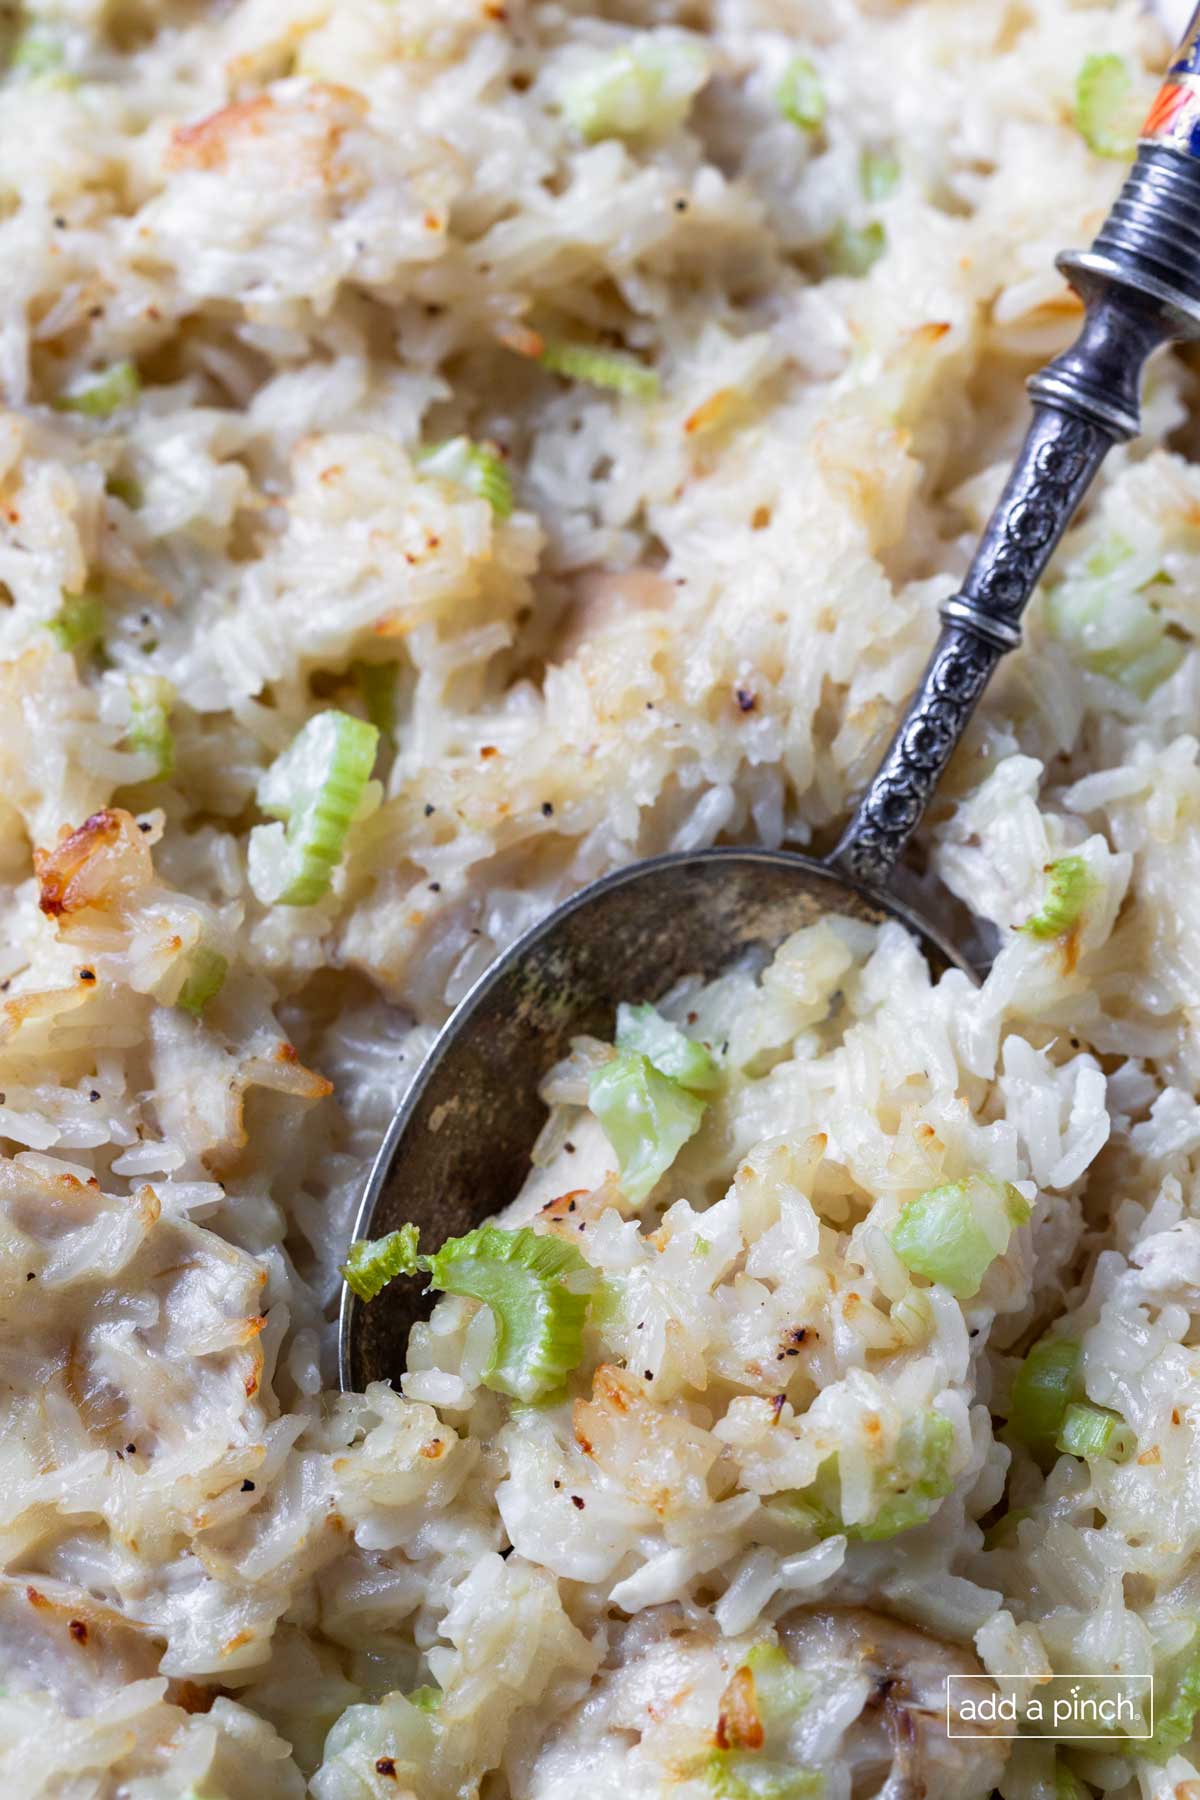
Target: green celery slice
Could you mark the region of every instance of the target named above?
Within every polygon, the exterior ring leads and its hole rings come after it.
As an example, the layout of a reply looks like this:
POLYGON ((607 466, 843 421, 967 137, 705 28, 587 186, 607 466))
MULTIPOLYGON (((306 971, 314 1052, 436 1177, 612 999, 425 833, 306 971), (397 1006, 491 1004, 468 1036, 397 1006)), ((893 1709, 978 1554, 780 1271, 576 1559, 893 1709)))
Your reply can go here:
POLYGON ((618 1007, 616 1038, 617 1049, 634 1051, 646 1057, 658 1071, 688 1089, 699 1092, 709 1092, 719 1084, 719 1072, 712 1056, 705 1046, 688 1037, 680 1027, 665 1018, 650 1004, 634 1006, 623 1003, 618 1007))
POLYGON ((860 159, 860 184, 865 198, 872 202, 879 202, 891 196, 899 185, 902 173, 902 166, 897 156, 890 152, 864 150, 860 159))
POLYGON ((150 676, 135 676, 129 681, 131 713, 127 739, 133 750, 146 752, 154 756, 156 764, 154 773, 157 778, 166 778, 173 772, 175 759, 174 736, 168 719, 175 696, 174 688, 165 678, 150 676))
POLYGON ((684 121, 694 94, 707 76, 707 60, 700 46, 681 40, 667 41, 641 37, 580 67, 565 85, 562 100, 564 117, 585 143, 602 139, 662 136, 684 121))
POLYGON ((1105 1459, 1117 1462, 1126 1461, 1136 1447, 1136 1435, 1118 1414, 1086 1403, 1072 1402, 1067 1406, 1056 1441, 1059 1451, 1087 1460, 1105 1459))
POLYGON ((1008 1424, 1017 1437, 1032 1447, 1046 1448, 1054 1443, 1074 1394, 1078 1391, 1081 1351, 1078 1341, 1062 1338, 1043 1338, 1029 1350, 1013 1383, 1008 1424))
MULTIPOLYGON (((415 1274, 422 1263, 418 1256, 419 1228, 412 1222, 408 1223, 376 1240, 354 1240, 348 1252, 346 1262, 339 1267, 348 1287, 361 1301, 370 1302, 395 1276, 415 1274)), ((410 1696, 413 1704, 418 1703, 410 1696)))
POLYGON ((1034 938, 1045 940, 1066 936, 1078 923, 1088 899, 1095 889, 1096 882, 1085 859, 1077 855, 1070 855, 1057 860, 1047 868, 1047 891, 1041 907, 1018 928, 1034 938))
POLYGON ((636 1203, 644 1200, 701 1124, 705 1102, 659 1072, 643 1054, 622 1050, 590 1075, 588 1107, 600 1122, 617 1157, 622 1191, 636 1203))
POLYGON ((1128 63, 1120 55, 1109 53, 1087 55, 1078 72, 1075 90, 1075 123, 1088 146, 1095 154, 1121 160, 1132 157, 1137 141, 1138 112, 1132 77, 1128 63))
POLYGON ((310 719, 287 750, 267 769, 258 786, 258 803, 266 814, 285 823, 254 827, 249 838, 248 869, 251 888, 263 904, 311 905, 327 893, 351 824, 365 796, 379 740, 377 727, 340 711, 327 710, 310 719))
POLYGON ((199 1015, 220 990, 227 976, 229 964, 224 955, 208 946, 201 945, 193 952, 188 973, 175 1001, 176 1006, 195 1015, 199 1015))
POLYGON ((826 244, 826 257, 831 275, 864 277, 887 249, 886 228, 877 220, 857 227, 842 221, 835 227, 826 244))
POLYGON ((788 64, 776 90, 776 105, 781 116, 801 129, 810 132, 818 130, 826 118, 827 105, 824 87, 819 72, 808 57, 796 56, 788 64))
POLYGON ((947 1288, 957 1299, 968 1299, 978 1292, 991 1261, 1006 1251, 1013 1228, 1030 1217, 1030 1207, 1010 1184, 999 1184, 986 1177, 978 1176, 931 1189, 905 1204, 891 1235, 892 1248, 909 1269, 947 1288))
POLYGON ((1200 1708, 1200 1642, 1195 1634, 1188 1648, 1173 1660, 1174 1666, 1169 1688, 1172 1697, 1163 1705, 1157 1699, 1159 1693, 1168 1690, 1168 1682, 1156 1680, 1156 1699, 1153 1734, 1148 1740, 1131 1740, 1128 1748, 1131 1754, 1144 1756, 1155 1762, 1162 1763, 1191 1740, 1194 1733, 1196 1715, 1200 1708))
POLYGON ((532 1403, 560 1390, 583 1355, 583 1334, 596 1277, 576 1245, 523 1227, 512 1231, 487 1224, 462 1237, 449 1240, 426 1262, 432 1285, 439 1290, 480 1300, 491 1309, 495 1325, 495 1342, 483 1378, 485 1385, 519 1400, 532 1403))
POLYGON ((140 394, 140 379, 135 365, 126 359, 113 365, 99 377, 56 397, 54 405, 57 410, 99 419, 107 418, 117 411, 132 404, 140 394))
POLYGON ((539 360, 546 369, 561 376, 617 392, 625 396, 646 401, 658 397, 659 379, 656 371, 640 363, 628 355, 579 344, 550 341, 544 344, 539 360))
POLYGON ((463 487, 488 502, 496 516, 503 520, 511 516, 514 504, 512 481, 508 468, 496 447, 489 443, 477 444, 468 437, 460 436, 418 451, 416 459, 423 472, 463 487))

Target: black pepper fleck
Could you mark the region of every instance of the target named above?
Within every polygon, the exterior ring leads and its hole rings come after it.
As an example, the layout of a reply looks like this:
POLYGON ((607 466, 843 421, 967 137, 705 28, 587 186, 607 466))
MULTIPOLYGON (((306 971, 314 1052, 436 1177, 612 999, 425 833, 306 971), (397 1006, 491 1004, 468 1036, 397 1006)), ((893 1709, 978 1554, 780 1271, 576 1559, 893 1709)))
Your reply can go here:
POLYGON ((756 707, 756 695, 750 690, 739 686, 735 691, 735 696, 739 709, 743 712, 748 713, 756 707))
POLYGON ((428 884, 430 892, 437 893, 441 892, 441 884, 438 882, 431 882, 428 884))
POLYGON ((575 1154, 576 1150, 576 1147, 573 1142, 567 1141, 564 1145, 564 1149, 567 1154, 575 1154))
POLYGON ((424 807, 424 816, 428 818, 434 814, 437 808, 431 803, 426 803, 424 807))
POLYGON ((241 1487, 241 1492, 252 1492, 256 1491, 254 1481, 248 1478, 243 1480, 241 1487))
POLYGON ((89 1101, 93 1103, 99 1102, 101 1098, 101 1095, 100 1091, 92 1089, 89 1093, 89 1101))
POLYGON ((572 1494, 570 1497, 572 1504, 579 1510, 583 1510, 585 1506, 585 1501, 581 1496, 572 1494))
POLYGON ((553 804, 548 801, 544 801, 541 806, 541 812, 544 817, 552 817, 554 810, 553 804))

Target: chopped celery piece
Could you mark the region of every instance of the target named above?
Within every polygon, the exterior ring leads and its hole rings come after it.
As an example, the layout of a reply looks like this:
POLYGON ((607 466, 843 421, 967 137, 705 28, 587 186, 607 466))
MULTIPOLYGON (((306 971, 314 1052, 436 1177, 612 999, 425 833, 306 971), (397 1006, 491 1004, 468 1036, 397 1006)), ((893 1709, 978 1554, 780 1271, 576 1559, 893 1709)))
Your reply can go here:
POLYGON ((352 664, 352 672, 369 720, 384 741, 390 743, 394 741, 397 717, 396 696, 397 668, 395 663, 371 663, 359 661, 352 664))
POLYGON ((889 197, 898 187, 901 176, 901 163, 894 153, 864 150, 860 159, 860 184, 865 198, 873 202, 879 202, 889 197))
POLYGON ((1175 671, 1187 650, 1185 644, 1168 634, 1168 624, 1145 591, 1156 583, 1153 565, 1117 536, 1092 551, 1080 570, 1067 575, 1047 596, 1046 621, 1050 632, 1066 646, 1085 669, 1117 682, 1144 701, 1175 671))
POLYGON ((1195 1634, 1188 1646, 1174 1662, 1174 1672, 1169 1684, 1166 1680, 1156 1681, 1153 1735, 1148 1740, 1130 1742, 1130 1753, 1144 1756, 1155 1762, 1164 1762, 1192 1739, 1197 1712, 1200 1708, 1200 1645, 1195 1634), (1172 1697, 1163 1705, 1157 1697, 1168 1691, 1172 1697))
POLYGON ((369 1302, 397 1275, 413 1275, 421 1264, 418 1255, 419 1227, 410 1222, 376 1240, 356 1240, 351 1244, 346 1261, 340 1268, 347 1285, 360 1301, 369 1302))
POLYGON ((76 595, 65 595, 58 613, 48 624, 48 629, 63 650, 89 649, 103 638, 105 622, 104 609, 98 596, 86 591, 76 595))
POLYGON ((14 46, 9 59, 9 69, 44 88, 71 89, 77 85, 77 79, 65 70, 65 51, 62 43, 45 29, 33 25, 22 33, 14 46))
POLYGON ((1087 1460, 1104 1459, 1119 1462, 1127 1461, 1136 1446, 1136 1435, 1118 1414, 1084 1403, 1072 1403, 1067 1406, 1056 1441, 1059 1451, 1087 1460))
POLYGON ((824 1790, 823 1778, 818 1772, 761 1757, 758 1753, 743 1750, 714 1748, 701 1760, 697 1771, 717 1800, 817 1800, 824 1790))
POLYGON ((1110 53, 1088 55, 1080 68, 1076 79, 1074 116, 1076 126, 1089 148, 1098 155, 1125 160, 1132 156, 1136 148, 1139 113, 1130 68, 1122 56, 1110 53))
POLYGON ((984 1549, 988 1551, 1015 1548, 1017 1544, 1017 1530, 1021 1521, 1031 1516, 1031 1508, 1016 1508, 1006 1513, 984 1532, 984 1549))
POLYGON ((935 1188, 904 1204, 891 1236, 892 1248, 910 1270, 946 1287, 957 1299, 975 1296, 992 1261, 1007 1250, 1013 1228, 1027 1221, 1031 1210, 1014 1187, 980 1175, 935 1188))
POLYGON ((718 1084, 719 1074, 712 1056, 703 1045, 689 1038, 677 1025, 666 1019, 650 1004, 633 1006, 622 1003, 618 1008, 616 1038, 617 1049, 636 1052, 646 1057, 658 1071, 688 1089, 701 1092, 711 1091, 718 1084))
POLYGON ((63 66, 64 54, 61 44, 44 32, 31 27, 23 33, 14 47, 10 57, 10 68, 31 76, 37 76, 55 72, 63 66))
POLYGON ((1061 1758, 1056 1758, 1054 1773, 1054 1800, 1089 1800, 1089 1791, 1069 1767, 1061 1758))
POLYGON ((105 490, 108 495, 119 500, 131 510, 137 510, 141 505, 144 497, 142 488, 135 478, 112 474, 106 479, 105 490))
POLYGON ((173 686, 162 677, 134 676, 129 683, 131 712, 127 738, 132 749, 151 754, 155 759, 155 777, 166 778, 173 772, 175 756, 174 738, 169 721, 170 710, 175 697, 173 686))
POLYGON ((643 1054, 621 1049, 589 1077, 589 1107, 600 1123, 618 1160, 621 1190, 635 1203, 644 1200, 700 1125, 706 1103, 657 1070, 643 1054))
POLYGON ((580 137, 589 142, 609 137, 632 138, 664 135, 685 120, 692 98, 707 78, 707 59, 700 46, 681 39, 671 40, 642 36, 613 51, 596 55, 586 66, 581 66, 564 84, 561 107, 568 122, 580 137))
POLYGON ((310 719, 287 750, 265 772, 256 791, 261 810, 282 823, 254 827, 249 837, 248 870, 251 888, 262 904, 311 905, 327 893, 334 869, 342 855, 347 832, 365 796, 379 738, 377 727, 339 711, 327 710, 310 719))
POLYGON ((843 220, 835 229, 827 242, 826 255, 830 271, 834 275, 861 277, 867 274, 886 249, 886 233, 882 224, 875 220, 860 227, 853 227, 843 220))
POLYGON ((953 1486, 951 1463, 955 1432, 951 1420, 931 1409, 906 1420, 898 1436, 894 1461, 881 1482, 888 1494, 871 1520, 856 1527, 856 1535, 866 1541, 881 1541, 925 1523, 931 1515, 933 1504, 948 1495, 953 1486))
POLYGON ((746 1655, 744 1665, 753 1676, 757 1708, 765 1727, 789 1724, 809 1702, 813 1689, 812 1681, 793 1664, 783 1649, 765 1641, 753 1646, 746 1655))
POLYGON ((822 124, 826 115, 826 96, 819 72, 809 58, 798 56, 790 61, 776 90, 776 104, 781 116, 804 131, 816 131, 822 124))
POLYGON ((192 954, 188 973, 175 1001, 175 1005, 198 1016, 224 984, 229 966, 226 956, 202 944, 192 954))
POLYGON ((1029 1350, 1013 1382, 1008 1424, 1016 1436, 1032 1447, 1046 1448, 1053 1444, 1078 1385, 1081 1351, 1078 1342, 1063 1338, 1043 1338, 1029 1350))
POLYGON ((829 1458, 821 1466, 816 1483, 804 1490, 783 1490, 770 1497, 766 1504, 771 1515, 798 1533, 812 1534, 821 1539, 840 1534, 844 1529, 837 1507, 840 1501, 840 1485, 836 1478, 836 1458, 829 1458), (834 1504, 830 1504, 830 1470, 832 1474, 834 1504))
POLYGON ((627 355, 584 345, 550 341, 544 345, 540 358, 542 365, 553 373, 642 400, 653 400, 659 393, 659 379, 656 372, 627 355))
POLYGON ((1088 556, 1083 564, 1085 576, 1093 579, 1102 578, 1112 574, 1127 564, 1134 556, 1133 547, 1121 537, 1114 535, 1097 546, 1088 556))
POLYGON ((940 1500, 950 1493, 954 1484, 951 1465, 954 1442, 953 1424, 943 1415, 929 1409, 906 1420, 898 1433, 894 1461, 879 1473, 875 1511, 869 1519, 847 1527, 842 1521, 841 1485, 837 1454, 824 1459, 810 1488, 777 1495, 769 1504, 772 1512, 790 1524, 823 1538, 842 1533, 862 1541, 882 1541, 926 1523, 940 1500))
POLYGON ((140 382, 137 370, 131 361, 124 360, 112 365, 101 377, 80 385, 71 391, 56 398, 53 404, 57 410, 74 412, 89 417, 103 419, 135 401, 140 391, 140 382))
POLYGON ((495 1325, 495 1342, 482 1379, 491 1388, 528 1403, 560 1390, 583 1354, 583 1332, 595 1279, 591 1268, 575 1245, 524 1227, 509 1231, 488 1224, 462 1237, 449 1240, 425 1264, 435 1289, 480 1300, 490 1308, 495 1325))
POLYGON ((426 1713, 436 1712, 440 1707, 442 1700, 442 1690, 436 1686, 420 1686, 407 1696, 409 1704, 426 1713))
POLYGON ((487 501, 498 518, 507 519, 513 511, 513 490, 509 472, 498 450, 491 444, 476 444, 469 437, 460 436, 418 452, 416 460, 424 472, 465 488, 487 501))
POLYGON ((1065 936, 1077 925, 1087 900, 1095 887, 1095 880, 1084 857, 1071 855, 1054 861, 1046 871, 1048 879, 1047 892, 1041 908, 1020 926, 1020 930, 1037 939, 1053 939, 1065 936))

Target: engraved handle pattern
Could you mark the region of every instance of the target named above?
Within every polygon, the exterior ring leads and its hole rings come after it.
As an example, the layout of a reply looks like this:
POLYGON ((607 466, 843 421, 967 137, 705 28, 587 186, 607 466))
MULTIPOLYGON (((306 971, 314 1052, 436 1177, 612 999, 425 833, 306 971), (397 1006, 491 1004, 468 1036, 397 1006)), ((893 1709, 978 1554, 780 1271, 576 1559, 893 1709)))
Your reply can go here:
POLYGON ((1020 614, 1108 449, 1120 433, 1087 417, 1049 405, 1038 406, 1019 457, 974 558, 960 594, 942 605, 943 629, 917 691, 874 778, 833 855, 832 861, 858 880, 881 888, 925 809, 1000 656, 1020 642, 1020 614))
POLYGON ((1091 250, 1066 252, 1057 261, 1088 306, 1078 340, 1028 384, 1037 406, 1023 449, 970 567, 962 592, 942 606, 943 629, 919 686, 877 773, 830 860, 868 886, 883 886, 926 807, 1000 656, 1020 642, 1019 616, 1109 447, 1139 431, 1139 379, 1148 354, 1170 338, 1200 338, 1200 10, 1198 5, 1144 129, 1137 158, 1091 250))

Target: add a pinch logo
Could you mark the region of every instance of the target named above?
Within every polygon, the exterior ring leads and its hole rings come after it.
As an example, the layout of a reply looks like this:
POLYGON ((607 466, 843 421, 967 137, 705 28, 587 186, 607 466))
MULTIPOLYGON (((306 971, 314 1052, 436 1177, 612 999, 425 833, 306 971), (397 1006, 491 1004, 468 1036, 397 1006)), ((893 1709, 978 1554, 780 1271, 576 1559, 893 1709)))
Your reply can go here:
POLYGON ((1153 1737, 1154 1731, 1153 1675, 1082 1673, 1044 1677, 1026 1676, 950 1675, 947 1679, 947 1735, 952 1738, 1038 1737, 1066 1741, 1107 1741, 1115 1750, 1128 1741, 1153 1737))

